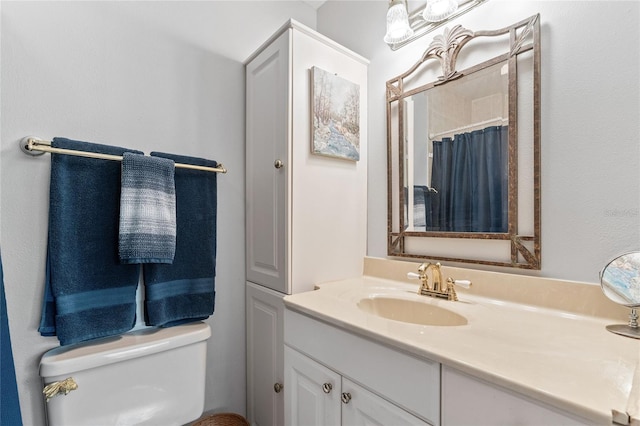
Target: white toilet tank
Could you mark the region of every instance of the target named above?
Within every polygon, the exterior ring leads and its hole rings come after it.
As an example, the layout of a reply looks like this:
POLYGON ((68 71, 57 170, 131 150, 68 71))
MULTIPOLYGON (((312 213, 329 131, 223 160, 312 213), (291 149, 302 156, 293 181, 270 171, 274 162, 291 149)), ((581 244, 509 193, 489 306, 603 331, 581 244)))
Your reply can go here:
POLYGON ((203 412, 206 362, 206 341, 211 335, 210 327, 202 321, 168 328, 139 330, 122 335, 71 346, 52 349, 42 356, 40 364, 40 375, 45 385, 63 381, 71 376, 78 388, 52 397, 46 404, 47 422, 49 426, 154 425, 182 425, 198 418, 203 412))

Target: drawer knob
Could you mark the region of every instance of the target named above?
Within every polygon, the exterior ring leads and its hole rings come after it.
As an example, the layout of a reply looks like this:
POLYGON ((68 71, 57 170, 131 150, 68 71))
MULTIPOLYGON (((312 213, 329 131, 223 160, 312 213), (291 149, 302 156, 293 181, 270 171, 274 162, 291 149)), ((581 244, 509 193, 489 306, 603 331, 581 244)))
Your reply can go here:
POLYGON ((273 387, 275 392, 278 393, 280 393, 282 391, 283 387, 283 385, 279 383, 275 383, 273 387))
POLYGON ((330 383, 324 383, 322 387, 323 392, 327 394, 331 392, 332 388, 332 384, 330 383))
POLYGON ((276 159, 274 163, 274 167, 277 169, 281 169, 284 165, 284 164, 280 159, 276 159))
POLYGON ((344 404, 348 404, 352 398, 351 394, 347 392, 343 392, 341 396, 341 399, 344 404))

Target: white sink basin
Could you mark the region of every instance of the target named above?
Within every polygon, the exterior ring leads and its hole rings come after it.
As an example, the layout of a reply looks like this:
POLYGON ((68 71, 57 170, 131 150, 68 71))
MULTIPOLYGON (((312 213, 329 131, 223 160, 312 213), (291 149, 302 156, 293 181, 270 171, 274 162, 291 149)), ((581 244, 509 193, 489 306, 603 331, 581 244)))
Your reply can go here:
POLYGON ((384 318, 401 322, 432 326, 459 326, 467 324, 467 319, 463 316, 444 308, 428 303, 422 301, 384 296, 375 296, 361 299, 358 303, 358 307, 365 312, 384 318))

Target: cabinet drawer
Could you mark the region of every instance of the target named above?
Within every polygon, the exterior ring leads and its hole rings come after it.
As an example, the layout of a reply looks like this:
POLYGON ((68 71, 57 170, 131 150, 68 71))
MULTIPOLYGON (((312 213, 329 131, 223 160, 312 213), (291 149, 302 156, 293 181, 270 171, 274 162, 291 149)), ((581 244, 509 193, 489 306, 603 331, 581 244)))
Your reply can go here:
POLYGON ((397 405, 432 424, 440 424, 440 364, 423 358, 418 358, 365 338, 290 310, 285 309, 285 344, 303 353, 338 372, 342 375, 360 384, 397 405))

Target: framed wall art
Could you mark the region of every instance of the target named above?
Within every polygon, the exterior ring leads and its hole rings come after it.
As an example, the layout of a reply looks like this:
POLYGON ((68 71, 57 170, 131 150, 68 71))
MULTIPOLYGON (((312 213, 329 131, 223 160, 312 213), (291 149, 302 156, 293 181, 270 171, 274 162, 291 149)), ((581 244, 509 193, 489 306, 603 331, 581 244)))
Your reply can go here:
POLYGON ((312 124, 311 153, 354 161, 359 161, 360 155, 360 130, 359 126, 360 108, 360 86, 335 74, 313 66, 311 70, 312 92, 311 120, 312 124))

